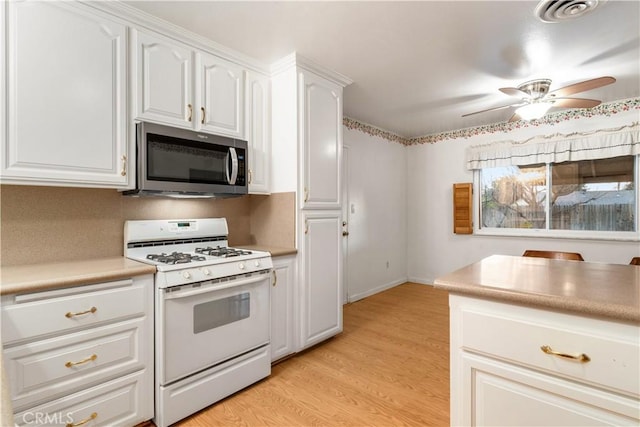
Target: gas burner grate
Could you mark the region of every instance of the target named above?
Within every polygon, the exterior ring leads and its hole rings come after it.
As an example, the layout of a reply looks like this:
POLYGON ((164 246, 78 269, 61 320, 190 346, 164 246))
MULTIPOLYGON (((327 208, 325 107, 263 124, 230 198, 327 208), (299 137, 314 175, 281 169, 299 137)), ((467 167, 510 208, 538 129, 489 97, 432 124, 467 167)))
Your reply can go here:
POLYGON ((201 248, 196 248, 194 252, 206 255, 220 257, 225 257, 225 258, 238 256, 243 255, 249 255, 252 253, 251 251, 226 247, 217 246, 216 248, 211 247, 201 248))
POLYGON ((165 264, 178 264, 189 263, 192 261, 205 261, 206 258, 204 256, 192 255, 187 253, 177 252, 173 252, 169 254, 164 253, 158 254, 151 254, 147 255, 147 259, 157 262, 165 264))

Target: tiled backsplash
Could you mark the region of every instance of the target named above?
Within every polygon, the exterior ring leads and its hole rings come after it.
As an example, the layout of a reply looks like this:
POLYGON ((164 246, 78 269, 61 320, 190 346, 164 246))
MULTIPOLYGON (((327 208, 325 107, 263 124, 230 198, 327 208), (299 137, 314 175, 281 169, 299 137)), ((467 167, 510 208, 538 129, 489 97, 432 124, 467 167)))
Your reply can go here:
POLYGON ((116 256, 123 256, 123 229, 125 220, 224 217, 228 220, 230 245, 255 244, 288 247, 294 247, 295 193, 279 193, 268 196, 245 196, 234 198, 212 200, 208 199, 177 200, 164 198, 147 198, 125 197, 115 190, 101 189, 0 185, 0 192, 0 264, 5 265, 14 265, 116 256))

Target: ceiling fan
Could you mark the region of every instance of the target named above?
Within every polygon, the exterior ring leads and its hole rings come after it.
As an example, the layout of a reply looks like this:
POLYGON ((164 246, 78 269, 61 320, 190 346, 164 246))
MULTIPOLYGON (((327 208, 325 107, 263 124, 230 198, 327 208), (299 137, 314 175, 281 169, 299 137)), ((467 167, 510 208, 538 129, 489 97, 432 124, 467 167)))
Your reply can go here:
POLYGON ((526 82, 516 87, 499 88, 500 91, 507 95, 520 98, 520 101, 463 115, 465 117, 476 114, 513 107, 518 107, 508 121, 530 120, 542 117, 551 107, 568 108, 591 108, 601 104, 600 100, 567 97, 571 95, 590 90, 614 83, 617 79, 607 76, 584 81, 563 87, 550 92, 551 79, 538 79, 526 82))

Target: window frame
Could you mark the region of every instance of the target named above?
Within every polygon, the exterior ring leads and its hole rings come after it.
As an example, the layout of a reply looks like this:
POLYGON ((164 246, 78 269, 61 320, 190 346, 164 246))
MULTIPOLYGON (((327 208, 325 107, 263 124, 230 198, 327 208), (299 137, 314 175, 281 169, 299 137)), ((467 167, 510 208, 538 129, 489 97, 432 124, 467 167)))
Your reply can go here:
MULTIPOLYGON (((478 207, 473 210, 474 234, 482 236, 515 237, 530 237, 589 240, 632 241, 640 241, 640 155, 634 155, 634 186, 636 190, 635 205, 635 231, 609 231, 565 230, 549 229, 551 212, 550 197, 546 197, 546 222, 545 229, 494 228, 481 226, 481 218, 482 200, 480 176, 482 170, 473 170, 473 190, 475 195, 474 200, 478 207)), ((551 182, 549 163, 547 163, 546 174, 547 184, 547 191, 550 192, 549 186, 551 182)))

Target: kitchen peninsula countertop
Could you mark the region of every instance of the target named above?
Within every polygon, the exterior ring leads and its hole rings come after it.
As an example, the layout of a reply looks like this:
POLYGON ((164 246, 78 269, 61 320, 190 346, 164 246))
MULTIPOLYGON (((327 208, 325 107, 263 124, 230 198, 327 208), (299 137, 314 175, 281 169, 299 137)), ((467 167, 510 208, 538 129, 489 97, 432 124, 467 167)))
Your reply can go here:
POLYGON ((156 270, 155 266, 142 263, 123 257, 106 258, 41 264, 36 264, 1 267, 0 276, 0 295, 39 291, 56 288, 76 286, 121 279, 146 274, 154 274, 156 270))
POLYGON ((454 293, 561 311, 567 311, 586 315, 630 322, 640 323, 640 266, 546 259, 529 257, 494 255, 434 280, 434 286, 454 293))

